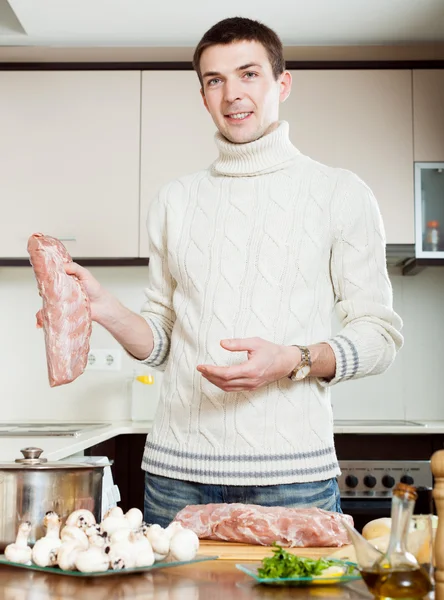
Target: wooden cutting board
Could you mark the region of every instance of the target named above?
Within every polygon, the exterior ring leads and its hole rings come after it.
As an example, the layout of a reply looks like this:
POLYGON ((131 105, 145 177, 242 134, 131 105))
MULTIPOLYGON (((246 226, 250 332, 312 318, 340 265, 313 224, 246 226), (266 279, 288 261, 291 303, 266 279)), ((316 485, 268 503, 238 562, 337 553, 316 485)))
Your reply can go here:
MULTIPOLYGON (((259 561, 268 556, 272 556, 273 552, 271 547, 228 542, 207 540, 201 540, 198 555, 207 556, 218 556, 220 559, 242 561, 259 561)), ((335 548, 323 547, 325 548, 284 548, 293 554, 304 557, 317 558, 329 556, 339 549, 335 548)))

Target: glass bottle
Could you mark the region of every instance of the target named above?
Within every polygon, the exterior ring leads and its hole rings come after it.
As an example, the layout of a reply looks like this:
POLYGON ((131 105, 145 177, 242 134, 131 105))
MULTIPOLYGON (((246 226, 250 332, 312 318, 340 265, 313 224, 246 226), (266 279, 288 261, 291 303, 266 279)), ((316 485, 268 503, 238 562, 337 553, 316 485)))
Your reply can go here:
POLYGON ((400 483, 393 489, 391 513, 392 522, 389 542, 387 550, 383 556, 377 559, 371 568, 365 567, 360 569, 361 574, 367 586, 374 596, 381 598, 397 599, 401 598, 418 599, 424 597, 431 589, 431 581, 426 571, 421 567, 416 559, 407 549, 407 542, 413 510, 417 496, 416 489, 412 486, 400 483))
POLYGON ((133 375, 129 382, 129 388, 131 412, 131 421, 143 421, 152 420, 157 406, 159 387, 157 379, 150 368, 143 366, 138 369, 133 371, 133 375))
POLYGON ((427 221, 426 236, 426 251, 432 251, 436 252, 439 248, 439 222, 435 220, 427 221))

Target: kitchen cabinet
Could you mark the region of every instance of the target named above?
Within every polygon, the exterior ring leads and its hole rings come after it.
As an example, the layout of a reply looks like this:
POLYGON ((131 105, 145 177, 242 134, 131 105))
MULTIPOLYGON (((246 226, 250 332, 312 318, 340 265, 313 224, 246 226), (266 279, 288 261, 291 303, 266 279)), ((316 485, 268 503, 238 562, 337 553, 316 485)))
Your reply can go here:
MULTIPOLYGON (((404 461, 429 460, 434 452, 444 448, 444 434, 362 434, 335 434, 335 446, 339 461, 349 460, 372 461, 379 460, 404 461)), ((91 447, 84 452, 89 456, 106 456, 113 461, 112 471, 114 483, 118 486, 121 496, 120 505, 125 512, 132 507, 137 507, 143 510, 144 484, 145 472, 141 469, 141 465, 147 434, 124 434, 105 441, 91 447)))
POLYGON ((414 132, 414 161, 432 162, 444 161, 444 69, 431 69, 429 70, 413 70, 413 110, 414 132))
POLYGON ((369 185, 377 198, 384 222, 388 244, 414 244, 414 204, 411 70, 352 70, 322 70, 292 71, 293 85, 291 95, 282 106, 280 117, 289 121, 291 139, 300 151, 325 164, 352 170, 369 185))
POLYGON ((444 162, 415 162, 415 194, 416 244, 416 257, 435 260, 444 259, 444 186, 444 162))
POLYGON ((26 248, 28 235, 38 231, 60 238, 74 257, 137 257, 139 240, 139 158, 140 136, 140 71, 92 71, 0 71, 0 170, 2 212, 0 223, 0 257, 28 257, 26 248))
POLYGON ((149 204, 161 186, 175 178, 203 169, 210 165, 217 156, 217 150, 213 139, 216 128, 202 101, 199 81, 194 71, 143 71, 142 76, 141 139, 141 191, 140 214, 140 257, 148 257, 148 243, 146 229, 146 217, 149 204))
POLYGON ((144 486, 145 472, 141 468, 143 454, 146 438, 146 434, 123 434, 95 445, 89 448, 85 451, 85 455, 90 456, 106 456, 113 461, 112 471, 114 484, 118 486, 121 498, 119 504, 126 513, 130 508, 136 507, 143 511, 144 499, 144 486))

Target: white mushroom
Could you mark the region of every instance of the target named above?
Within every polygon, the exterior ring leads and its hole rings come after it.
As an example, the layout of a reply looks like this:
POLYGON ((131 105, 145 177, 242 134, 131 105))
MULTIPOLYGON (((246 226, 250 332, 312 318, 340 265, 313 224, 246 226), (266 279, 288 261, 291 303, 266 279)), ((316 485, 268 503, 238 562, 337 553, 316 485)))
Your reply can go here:
POLYGON ((66 542, 75 542, 79 545, 84 549, 87 549, 89 544, 88 539, 86 532, 78 527, 74 526, 66 526, 62 528, 60 534, 60 538, 62 542, 62 546, 66 542))
POLYGON ((100 529, 100 525, 96 524, 85 530, 86 537, 87 535, 89 547, 94 546, 101 548, 103 548, 109 541, 108 537, 105 531, 103 534, 100 529))
POLYGON ((137 508, 131 508, 126 512, 124 516, 128 523, 129 527, 133 530, 140 528, 143 522, 143 514, 141 510, 137 508))
POLYGON ((20 524, 15 543, 8 544, 4 551, 5 557, 8 561, 20 564, 31 565, 32 550, 30 546, 28 546, 28 540, 31 530, 31 524, 28 520, 20 524))
POLYGON ((129 522, 125 517, 121 508, 119 507, 114 507, 107 511, 104 518, 100 524, 101 531, 106 533, 110 535, 119 529, 129 529, 129 522))
POLYGON ((116 517, 123 517, 124 513, 122 508, 117 506, 115 506, 108 509, 105 513, 102 519, 103 520, 111 516, 116 517))
POLYGON ((135 567, 147 567, 151 566, 154 562, 154 555, 152 547, 149 541, 141 531, 136 532, 130 532, 130 542, 132 543, 135 556, 135 567))
POLYGON ((132 531, 130 528, 121 528, 116 530, 108 536, 109 542, 111 544, 113 544, 124 541, 129 541, 130 539, 130 535, 132 531))
POLYGON ((63 571, 74 570, 75 568, 75 562, 80 552, 81 552, 87 549, 83 547, 76 541, 69 541, 62 544, 58 550, 57 559, 58 565, 63 571))
POLYGON ((189 529, 183 529, 176 532, 173 536, 170 542, 170 549, 167 560, 171 562, 179 561, 189 561, 194 559, 199 548, 199 539, 195 532, 189 529))
POLYGON ((88 538, 89 537, 95 535, 101 534, 100 526, 101 525, 96 523, 92 525, 83 530, 88 538))
POLYGON ((149 526, 145 533, 146 538, 148 539, 151 545, 154 552, 154 556, 156 561, 160 561, 164 559, 168 554, 170 545, 170 538, 168 533, 158 524, 154 524, 149 526))
POLYGON ((92 545, 91 547, 78 553, 75 560, 75 567, 80 571, 85 573, 100 572, 107 571, 109 567, 109 561, 108 556, 102 549, 92 545))
POLYGON ((111 569, 116 570, 135 568, 136 562, 135 545, 129 540, 124 540, 112 543, 106 548, 109 548, 108 556, 111 569))
POLYGON ((60 524, 60 517, 53 511, 48 511, 43 520, 43 524, 46 528, 46 534, 36 542, 32 550, 32 561, 37 565, 42 567, 53 566, 57 564, 57 556, 58 550, 61 545, 61 541, 59 536, 60 524))
POLYGON ((86 529, 92 525, 96 524, 96 519, 92 512, 86 509, 79 509, 72 512, 68 517, 66 521, 66 526, 74 526, 82 529, 86 529))
POLYGON ((175 534, 175 533, 184 529, 181 523, 177 521, 172 521, 165 529, 165 531, 168 535, 170 540, 175 534))

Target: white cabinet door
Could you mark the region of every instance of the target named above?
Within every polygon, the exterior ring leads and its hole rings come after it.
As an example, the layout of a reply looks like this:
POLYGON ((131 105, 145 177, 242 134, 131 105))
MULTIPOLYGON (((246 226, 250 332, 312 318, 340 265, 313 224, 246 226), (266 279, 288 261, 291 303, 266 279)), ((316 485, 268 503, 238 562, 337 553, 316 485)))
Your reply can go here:
POLYGON ((414 154, 416 162, 444 162, 444 70, 435 69, 431 70, 413 70, 413 103, 414 125, 414 154))
POLYGON ((139 211, 140 88, 140 71, 5 71, 0 73, 0 257, 27 257, 27 238, 31 233, 40 232, 60 238, 74 257, 138 257, 139 211))
POLYGON ((195 71, 144 71, 142 77, 141 176, 140 251, 140 257, 148 257, 148 245, 146 227, 146 217, 149 204, 162 185, 173 179, 208 167, 218 155, 214 140, 216 128, 202 101, 198 79, 195 71))
POLYGON ((290 133, 293 143, 304 153, 325 164, 348 169, 354 172, 371 187, 378 201, 384 221, 388 243, 414 243, 413 152, 411 70, 318 70, 312 71, 292 71, 293 85, 291 94, 282 107, 281 116, 290 122, 290 133))

